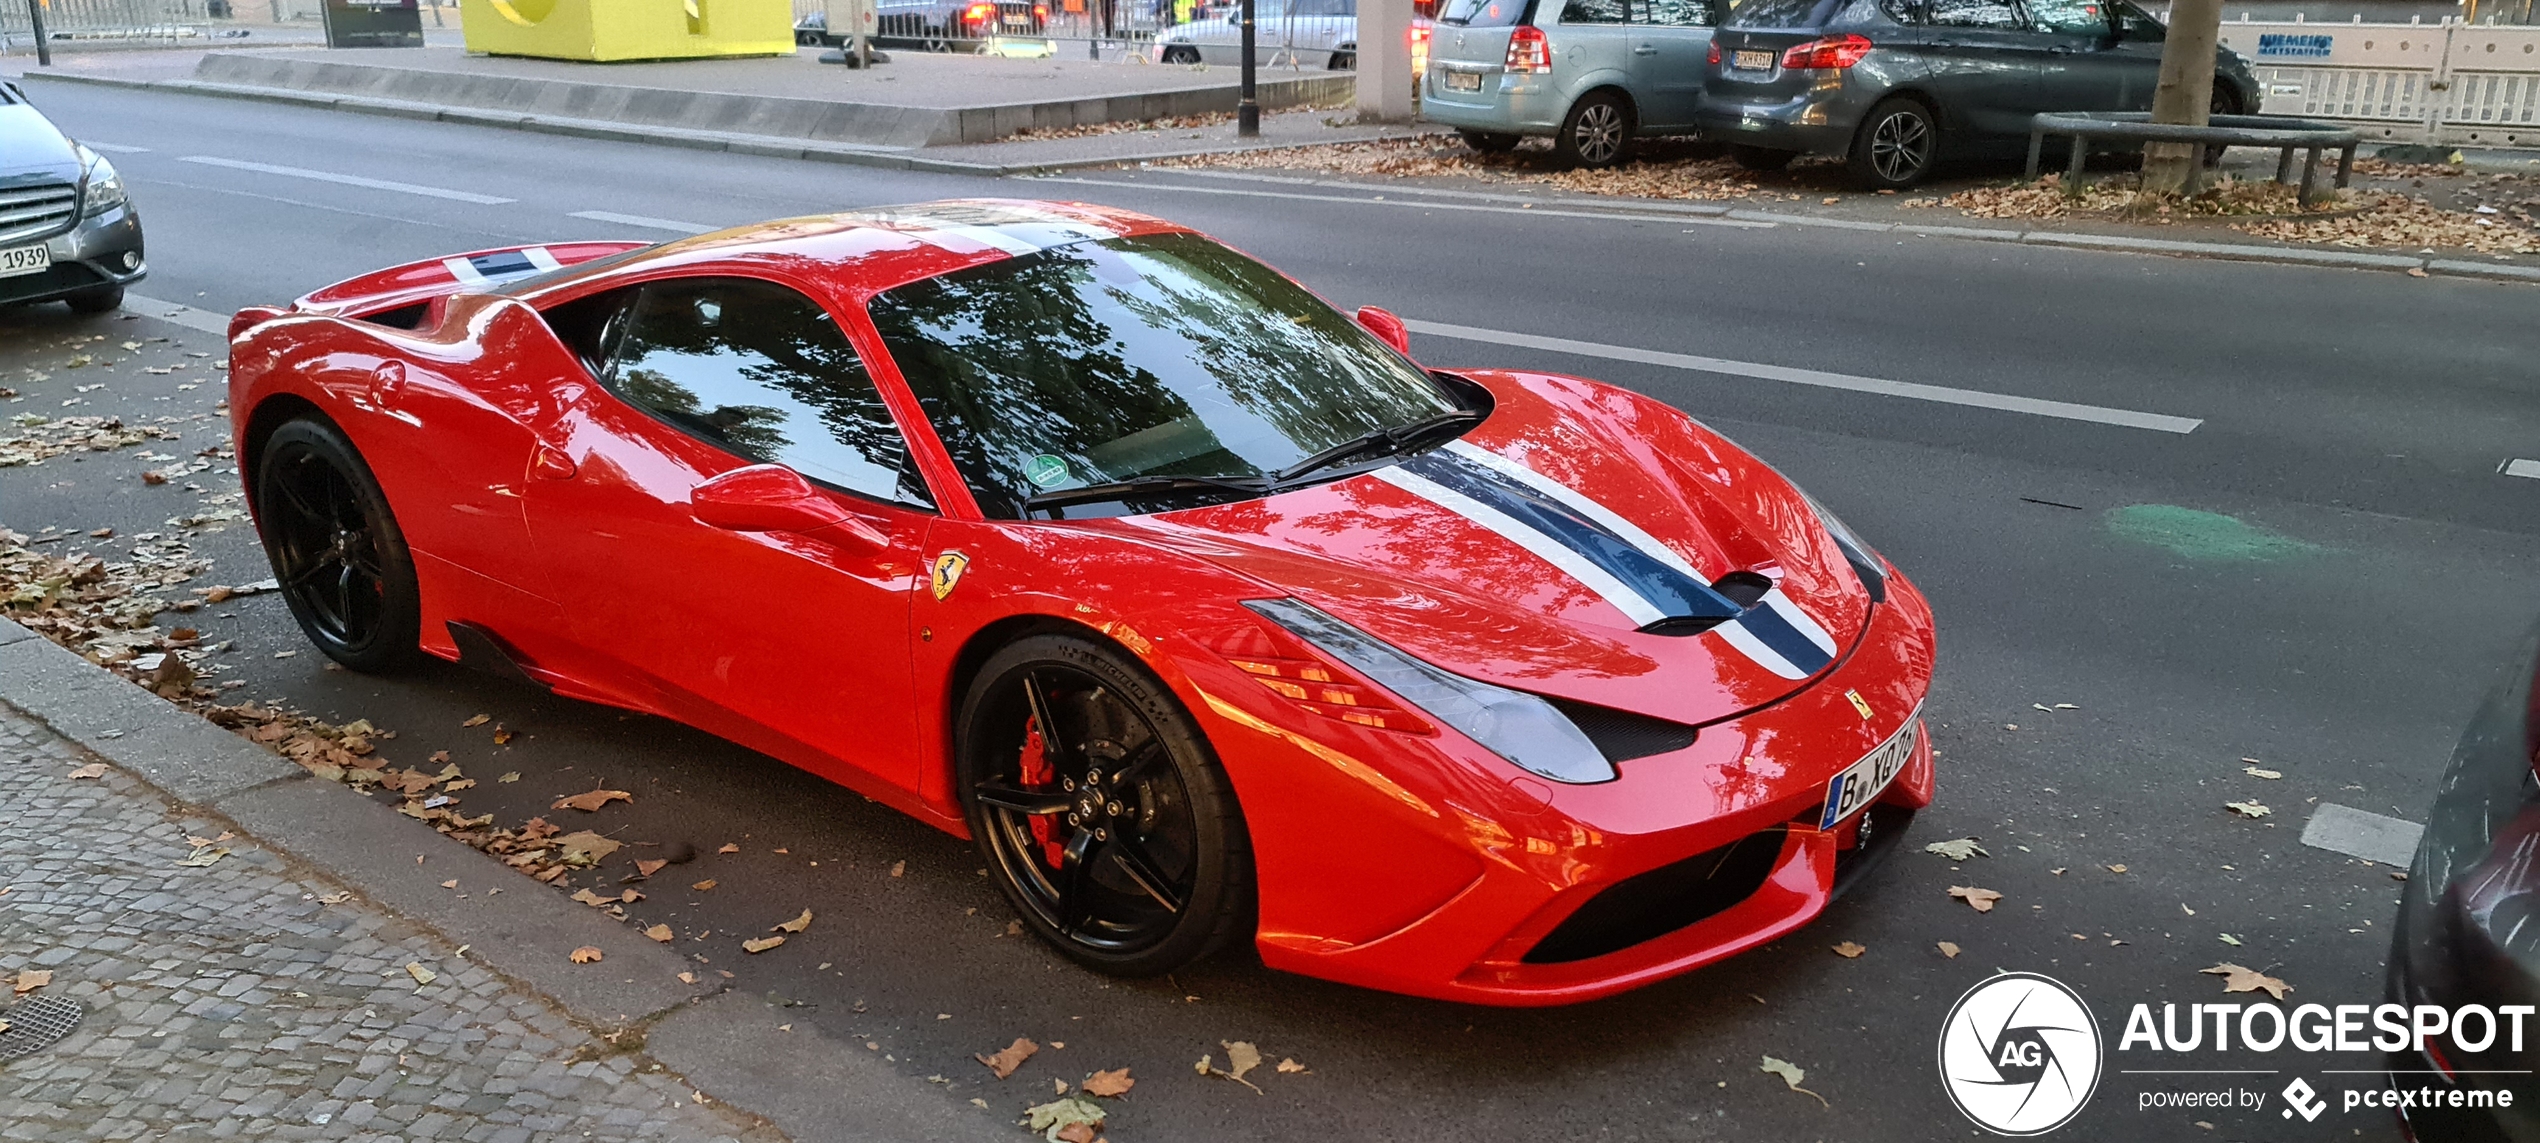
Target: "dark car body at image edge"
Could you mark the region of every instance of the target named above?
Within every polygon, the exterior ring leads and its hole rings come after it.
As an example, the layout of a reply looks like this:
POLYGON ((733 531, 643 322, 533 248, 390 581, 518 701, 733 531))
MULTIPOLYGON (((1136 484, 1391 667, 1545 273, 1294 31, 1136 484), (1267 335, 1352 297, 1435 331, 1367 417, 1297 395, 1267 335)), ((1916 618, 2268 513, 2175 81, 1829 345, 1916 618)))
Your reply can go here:
MULTIPOLYGON (((2441 781, 2401 897, 2388 965, 2388 1002, 2405 1005, 2540 1005, 2540 848, 2540 669, 2540 627, 2521 643, 2521 652, 2469 722, 2441 781)), ((2540 1087, 2531 1077, 2540 1064, 2540 1041, 2496 1036, 2483 1052, 2464 1052, 2451 1036, 2428 1038, 2424 1054, 2396 1052, 2387 1060, 2395 1088, 2512 1089, 2511 1108, 2464 1108, 2422 1106, 2401 1113, 2413 1138, 2444 1143, 2540 1140, 2540 1087)))

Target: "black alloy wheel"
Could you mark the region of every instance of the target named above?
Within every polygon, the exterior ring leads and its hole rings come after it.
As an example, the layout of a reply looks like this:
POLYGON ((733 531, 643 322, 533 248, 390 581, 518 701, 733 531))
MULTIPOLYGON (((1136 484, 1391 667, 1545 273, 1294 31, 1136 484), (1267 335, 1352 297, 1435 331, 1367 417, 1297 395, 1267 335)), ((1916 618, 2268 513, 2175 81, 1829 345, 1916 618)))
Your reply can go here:
POLYGON ((1610 167, 1622 161, 1634 129, 1632 110, 1621 94, 1611 90, 1598 90, 1581 97, 1566 116, 1555 138, 1555 154, 1565 165, 1592 168, 1610 167))
POLYGON ((289 608, 308 639, 331 658, 351 669, 374 673, 405 665, 418 658, 419 594, 410 555, 377 482, 356 451, 334 426, 314 418, 286 422, 265 440, 256 468, 256 516, 269 559, 289 608))
POLYGON ((1907 189, 1921 182, 1930 172, 1939 142, 1938 126, 1931 109, 1917 101, 1899 96, 1875 105, 1859 127, 1848 161, 1852 177, 1868 190, 1907 189))
POLYGON ((1482 153, 1504 153, 1514 150, 1521 141, 1521 136, 1513 133, 1489 132, 1462 128, 1458 133, 1463 142, 1474 151, 1482 153))
POLYGON ((1731 144, 1730 149, 1731 156, 1741 168, 1752 171, 1764 172, 1779 171, 1789 166, 1798 156, 1798 152, 1794 151, 1761 147, 1747 144, 1731 144))
POLYGON ((1353 47, 1334 51, 1327 60, 1327 70, 1344 71, 1355 69, 1355 52, 1353 47))
POLYGON ((1167 689, 1134 660, 1108 644, 1073 634, 1043 634, 1022 639, 998 651, 976 676, 957 722, 959 774, 969 825, 1000 887, 1035 932, 1082 965, 1118 976, 1163 974, 1211 951, 1250 927, 1252 884, 1249 845, 1230 785, 1198 730, 1167 689))

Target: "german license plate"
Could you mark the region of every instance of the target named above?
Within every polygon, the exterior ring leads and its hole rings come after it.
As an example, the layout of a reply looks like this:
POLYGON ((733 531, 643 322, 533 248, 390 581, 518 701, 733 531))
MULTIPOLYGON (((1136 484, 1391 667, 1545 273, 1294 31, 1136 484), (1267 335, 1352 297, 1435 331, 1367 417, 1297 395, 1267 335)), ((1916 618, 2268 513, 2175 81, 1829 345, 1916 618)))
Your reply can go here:
POLYGON ((1740 50, 1734 53, 1733 65, 1736 70, 1759 71, 1771 69, 1777 56, 1769 51, 1740 50))
POLYGON ((1482 76, 1478 73, 1451 71, 1443 72, 1442 86, 1445 90, 1461 92, 1478 92, 1481 88, 1482 76))
POLYGON ((4 277, 40 273, 50 269, 50 248, 42 244, 29 246, 0 249, 0 277, 4 277))
POLYGON ((1006 26, 1018 28, 1028 28, 1030 24, 1029 16, 1009 14, 1003 17, 1003 22, 1006 26))
POLYGON ((1830 829, 1873 801, 1898 775, 1910 759, 1916 743, 1919 711, 1892 737, 1829 782, 1819 829, 1830 829))

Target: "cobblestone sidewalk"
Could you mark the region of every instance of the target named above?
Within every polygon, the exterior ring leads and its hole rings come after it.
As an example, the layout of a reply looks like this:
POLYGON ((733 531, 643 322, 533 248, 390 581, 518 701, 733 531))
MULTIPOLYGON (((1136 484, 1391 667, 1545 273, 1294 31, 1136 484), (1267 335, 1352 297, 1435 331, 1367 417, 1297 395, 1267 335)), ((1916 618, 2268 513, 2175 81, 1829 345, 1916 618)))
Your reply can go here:
POLYGON ((51 981, 27 994, 76 1000, 86 1019, 66 1040, 0 1067, 0 1140, 465 1140, 474 1143, 604 1140, 779 1142, 782 1135, 704 1100, 676 1075, 575 1025, 543 999, 514 987, 424 930, 365 904, 243 838, 221 839, 216 826, 181 819, 155 791, 120 771, 75 779, 89 760, 74 747, 10 708, 0 706, 0 977, 20 981, 23 970, 50 970, 51 981))

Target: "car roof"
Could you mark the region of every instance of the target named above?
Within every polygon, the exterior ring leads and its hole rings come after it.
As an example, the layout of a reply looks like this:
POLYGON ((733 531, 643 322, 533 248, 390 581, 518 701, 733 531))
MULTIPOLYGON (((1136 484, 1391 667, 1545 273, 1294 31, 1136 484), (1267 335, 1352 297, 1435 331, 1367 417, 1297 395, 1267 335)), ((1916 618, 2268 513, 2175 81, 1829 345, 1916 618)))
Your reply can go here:
POLYGON ((873 294, 915 281, 1078 242, 1188 231, 1184 228, 1137 212, 1077 202, 1003 199, 965 199, 879 207, 761 222, 676 240, 519 284, 516 292, 534 305, 605 288, 617 282, 653 278, 672 272, 699 274, 760 271, 821 285, 842 301, 860 305, 873 294))

